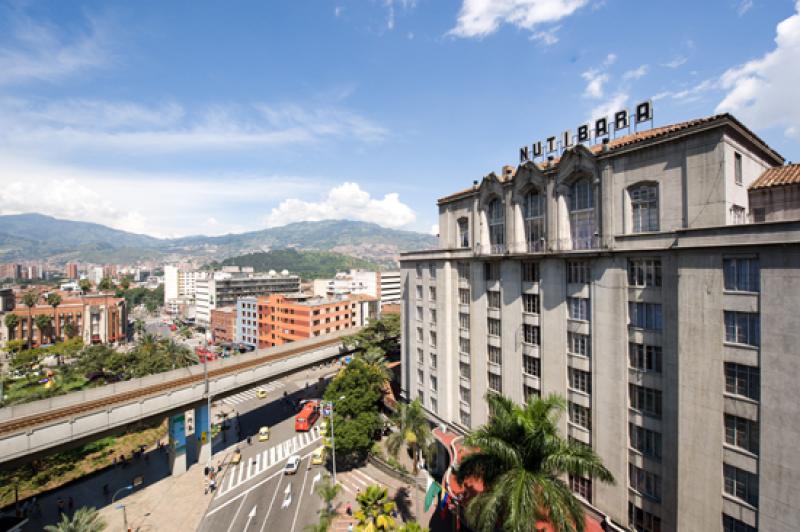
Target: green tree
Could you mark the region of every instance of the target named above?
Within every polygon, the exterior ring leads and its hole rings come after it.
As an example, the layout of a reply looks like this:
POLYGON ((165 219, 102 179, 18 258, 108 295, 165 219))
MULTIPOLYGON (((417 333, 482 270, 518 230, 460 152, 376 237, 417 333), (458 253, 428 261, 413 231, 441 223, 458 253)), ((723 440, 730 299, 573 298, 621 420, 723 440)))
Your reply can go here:
POLYGON ((15 339, 13 340, 9 340, 6 344, 6 350, 13 354, 19 353, 25 346, 25 341, 22 339, 15 339))
POLYGON ((97 287, 99 291, 100 290, 112 290, 114 287, 113 283, 110 277, 103 277, 97 287))
POLYGON ((429 529, 421 526, 418 522, 414 521, 409 521, 402 525, 398 530, 398 532, 429 532, 429 529))
POLYGON ((396 457, 401 447, 405 445, 410 452, 414 460, 413 473, 416 477, 418 470, 418 464, 423 453, 427 456, 432 456, 435 443, 429 423, 419 400, 416 399, 409 404, 399 404, 399 409, 393 420, 398 429, 390 434, 387 439, 387 448, 392 455, 396 457))
POLYGON ((356 532, 364 532, 391 531, 396 529, 395 519, 390 515, 396 508, 396 504, 389 499, 387 489, 377 485, 370 485, 363 491, 357 494, 356 499, 360 509, 354 513, 357 523, 356 532))
POLYGON ((548 521, 557 532, 580 532, 584 530, 584 515, 582 506, 563 479, 568 475, 594 478, 606 483, 614 483, 613 476, 590 447, 564 439, 558 432, 557 422, 565 408, 565 400, 555 394, 543 399, 531 398, 526 405, 520 406, 503 396, 488 394, 487 399, 492 415, 488 422, 466 438, 465 445, 475 450, 461 460, 457 473, 460 482, 469 477, 476 476, 482 479, 487 488, 468 503, 466 515, 472 527, 479 532, 495 531, 500 523, 503 530, 518 532, 531 530, 531 524, 541 520, 548 521))
POLYGON ((400 351, 400 337, 401 331, 400 316, 396 314, 387 314, 379 320, 374 321, 364 328, 355 334, 347 337, 343 339, 343 343, 347 348, 352 349, 357 348, 365 350, 370 347, 374 347, 378 348, 387 354, 394 354, 400 351))
POLYGON ((71 517, 66 514, 62 514, 61 521, 54 525, 48 525, 43 528, 47 532, 102 532, 105 528, 106 524, 95 508, 81 507, 71 517))
POLYGON ((133 326, 134 332, 138 338, 145 333, 146 329, 146 326, 144 320, 137 318, 134 322, 133 326))
POLYGON ((92 288, 92 282, 87 279, 81 279, 79 282, 79 287, 82 293, 82 294, 86 294, 90 292, 92 288))
POLYGON ((317 495, 322 499, 325 504, 324 512, 326 512, 331 515, 335 514, 333 507, 333 502, 336 497, 341 491, 341 485, 333 483, 329 475, 325 475, 315 488, 317 495))
POLYGON ((172 339, 165 339, 160 341, 158 346, 160 350, 172 364, 172 369, 179 367, 185 367, 199 363, 199 359, 195 352, 186 346, 179 344, 172 339))
POLYGON ((76 336, 78 332, 77 327, 72 321, 68 321, 64 327, 64 334, 69 340, 76 336))
POLYGON ((61 304, 62 300, 61 296, 54 292, 52 292, 47 295, 46 300, 47 304, 53 307, 53 321, 55 329, 54 336, 54 342, 58 340, 59 333, 60 333, 58 325, 59 321, 57 317, 57 307, 61 304))
POLYGON ((38 304, 39 294, 34 290, 29 290, 24 293, 22 299, 23 304, 28 308, 28 349, 31 349, 32 345, 33 325, 32 312, 32 308, 38 304))
POLYGON ((45 338, 47 335, 50 340, 51 332, 52 318, 49 316, 44 314, 40 314, 35 317, 34 322, 39 330, 40 334, 40 345, 45 343, 45 338))
POLYGON ((387 359, 383 350, 375 346, 371 346, 358 355, 364 362, 378 371, 384 380, 391 380, 392 376, 392 372, 389 368, 387 359))
POLYGON ((14 340, 16 335, 16 330, 19 324, 19 316, 12 312, 6 315, 4 319, 5 326, 7 327, 8 333, 8 337, 10 340, 14 340))
POLYGON ((126 291, 130 288, 130 284, 132 280, 132 275, 128 274, 121 279, 120 284, 121 288, 125 291, 126 291))

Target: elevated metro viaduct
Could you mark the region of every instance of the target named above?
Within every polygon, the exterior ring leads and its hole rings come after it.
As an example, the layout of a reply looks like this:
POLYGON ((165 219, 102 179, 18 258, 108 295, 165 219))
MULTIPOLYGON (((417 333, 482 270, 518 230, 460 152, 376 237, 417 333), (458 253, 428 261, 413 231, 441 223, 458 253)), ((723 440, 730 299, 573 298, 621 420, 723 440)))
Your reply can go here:
POLYGON ((343 355, 346 351, 341 340, 359 329, 348 330, 216 361, 139 378, 0 409, 0 468, 12 467, 40 456, 77 446, 115 432, 129 424, 169 416, 169 448, 173 474, 183 473, 186 467, 186 436, 183 424, 184 411, 195 409, 195 431, 200 451, 199 461, 208 460, 211 452, 211 438, 200 428, 208 426, 208 413, 209 396, 216 400, 253 386, 271 381, 343 355))

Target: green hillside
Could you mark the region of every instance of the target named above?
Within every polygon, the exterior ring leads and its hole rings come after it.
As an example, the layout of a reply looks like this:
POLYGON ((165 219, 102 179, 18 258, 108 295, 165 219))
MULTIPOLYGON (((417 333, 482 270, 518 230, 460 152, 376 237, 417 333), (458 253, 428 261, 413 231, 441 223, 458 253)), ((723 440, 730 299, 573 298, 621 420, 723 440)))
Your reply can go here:
POLYGON ((267 252, 254 253, 228 258, 220 262, 213 262, 207 267, 215 268, 234 265, 254 268, 256 272, 265 272, 271 270, 280 271, 285 269, 300 275, 303 279, 326 278, 331 277, 338 271, 343 271, 355 268, 374 270, 381 269, 380 265, 370 261, 336 253, 320 251, 300 251, 293 249, 281 249, 267 252))

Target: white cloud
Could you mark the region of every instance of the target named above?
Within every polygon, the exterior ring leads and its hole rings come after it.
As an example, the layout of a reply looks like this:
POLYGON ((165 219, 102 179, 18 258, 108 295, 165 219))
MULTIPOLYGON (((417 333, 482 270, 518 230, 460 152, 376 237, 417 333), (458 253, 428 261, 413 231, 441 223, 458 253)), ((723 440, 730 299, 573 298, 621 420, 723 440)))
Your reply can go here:
POLYGON ((588 82, 584 91, 584 96, 597 99, 603 97, 604 93, 604 85, 609 79, 609 75, 596 69, 591 69, 583 73, 582 72, 582 77, 588 82))
POLYGON ((384 3, 387 9, 387 20, 386 25, 388 30, 393 30, 395 26, 395 4, 399 4, 402 10, 413 9, 416 5, 416 0, 384 0, 384 3))
MULTIPOLYGON (((800 9, 800 0, 795 3, 796 13, 777 24, 775 43, 777 47, 762 57, 728 70, 721 76, 720 85, 727 92, 716 108, 716 112, 732 112, 749 125, 756 128, 783 127, 788 136, 797 131, 796 125, 800 123, 800 101, 797 97, 797 91, 800 86, 800 9)), ((795 133, 795 138, 800 139, 795 133)))
POLYGON ((662 64, 662 66, 673 69, 680 67, 688 61, 688 58, 684 56, 677 56, 672 60, 666 63, 662 64))
POLYGON ((748 12, 753 6, 753 0, 740 0, 739 4, 738 4, 736 9, 738 16, 742 16, 748 12))
POLYGON ((533 34, 531 37, 532 40, 537 40, 548 46, 556 44, 560 40, 556 34, 561 27, 562 26, 558 25, 546 30, 539 31, 533 34))
POLYGON ((305 221, 316 221, 330 219, 350 219, 376 223, 383 226, 394 228, 406 226, 415 221, 416 215, 410 207, 401 202, 397 193, 388 193, 381 199, 373 198, 356 183, 346 182, 329 190, 327 196, 320 201, 315 202, 294 198, 284 200, 266 216, 264 222, 269 227, 279 226, 294 222, 305 221))
POLYGON ((459 13, 456 26, 448 33, 454 36, 463 38, 484 37, 493 33, 503 24, 510 24, 523 29, 531 31, 538 25, 549 23, 554 23, 572 14, 580 8, 587 4, 590 0, 463 0, 462 6, 459 13))
POLYGON ((591 112, 590 120, 602 117, 608 117, 613 116, 613 113, 621 109, 625 108, 629 98, 628 92, 620 91, 614 94, 610 99, 603 103, 594 107, 591 112))
POLYGON ((648 70, 648 65, 642 65, 635 69, 624 72, 622 79, 625 80, 637 80, 641 78, 647 74, 648 70))
POLYGON ((66 39, 53 28, 43 24, 37 23, 28 18, 20 16, 14 21, 12 33, 12 43, 0 48, 0 85, 18 84, 33 81, 42 81, 53 82, 88 69, 107 65, 111 60, 106 45, 106 27, 98 20, 89 20, 89 30, 78 35, 72 39, 66 39))

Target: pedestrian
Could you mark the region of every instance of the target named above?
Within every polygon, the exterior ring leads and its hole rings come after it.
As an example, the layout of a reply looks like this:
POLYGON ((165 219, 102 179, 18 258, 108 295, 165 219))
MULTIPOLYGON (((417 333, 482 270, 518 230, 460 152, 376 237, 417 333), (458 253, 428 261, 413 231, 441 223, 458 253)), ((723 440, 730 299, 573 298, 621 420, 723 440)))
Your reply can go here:
POLYGON ((346 512, 348 516, 352 516, 352 504, 350 503, 348 503, 346 507, 346 512))
POLYGON ((212 478, 210 482, 210 489, 213 495, 214 491, 215 493, 216 485, 216 481, 212 478))
POLYGON ((252 436, 248 436, 246 440, 247 440, 247 444, 250 445, 252 444, 251 437, 252 436))
POLYGON ((348 526, 348 527, 347 531, 349 532, 353 532, 353 525, 351 522, 348 526))
POLYGON ((205 476, 209 476, 210 470, 211 469, 207 466, 205 466, 204 470, 204 474, 205 476))
POLYGON ((57 500, 57 507, 59 516, 63 515, 64 513, 64 501, 60 496, 57 500))

